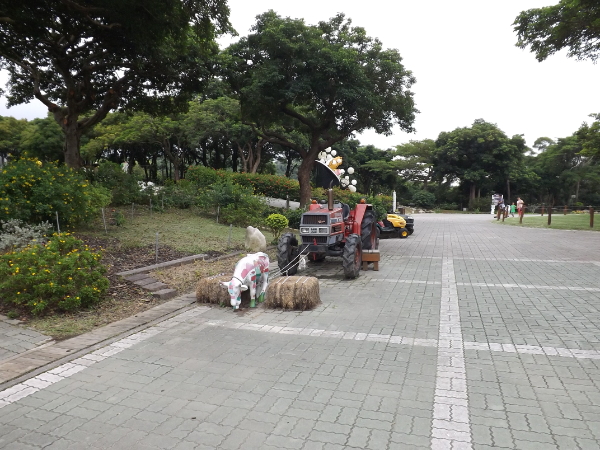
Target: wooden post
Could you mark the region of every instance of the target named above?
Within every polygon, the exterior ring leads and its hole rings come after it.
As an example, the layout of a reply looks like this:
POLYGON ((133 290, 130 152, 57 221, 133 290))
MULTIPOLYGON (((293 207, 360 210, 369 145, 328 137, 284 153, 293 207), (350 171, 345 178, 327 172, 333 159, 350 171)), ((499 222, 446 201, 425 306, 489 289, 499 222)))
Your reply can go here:
POLYGON ((542 202, 541 215, 542 216, 544 216, 544 205, 542 202))
POLYGON ((549 206, 548 209, 548 226, 552 225, 551 224, 552 216, 552 206, 549 206))
POLYGON ((594 226, 594 209, 591 205, 589 208, 590 216, 590 228, 593 228, 594 226))
POLYGON ((564 215, 567 215, 567 205, 564 205, 564 215))

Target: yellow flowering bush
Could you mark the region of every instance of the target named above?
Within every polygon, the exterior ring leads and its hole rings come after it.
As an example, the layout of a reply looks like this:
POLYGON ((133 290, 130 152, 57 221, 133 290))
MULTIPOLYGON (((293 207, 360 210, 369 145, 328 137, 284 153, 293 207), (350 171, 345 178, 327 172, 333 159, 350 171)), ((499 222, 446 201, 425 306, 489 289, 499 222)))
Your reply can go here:
POLYGON ((11 162, 0 170, 0 220, 18 219, 28 223, 40 223, 46 221, 55 224, 57 211, 61 225, 65 227, 86 221, 102 207, 107 205, 110 201, 110 192, 105 188, 91 185, 81 173, 55 163, 43 163, 36 158, 23 157, 11 162))
POLYGON ((69 311, 94 305, 102 299, 109 286, 109 280, 104 276, 106 269, 100 262, 101 254, 90 249, 81 241, 68 233, 51 235, 46 244, 32 245, 21 250, 0 255, 0 302, 16 309, 37 315, 52 311, 69 311))

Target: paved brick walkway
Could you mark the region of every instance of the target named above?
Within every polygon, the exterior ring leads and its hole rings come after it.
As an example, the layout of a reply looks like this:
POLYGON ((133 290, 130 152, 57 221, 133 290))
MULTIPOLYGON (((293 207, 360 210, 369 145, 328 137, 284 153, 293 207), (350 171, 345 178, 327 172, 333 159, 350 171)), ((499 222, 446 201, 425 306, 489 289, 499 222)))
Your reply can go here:
POLYGON ((322 306, 311 312, 282 312, 261 309, 234 314, 231 310, 198 306, 15 385, 0 391, 0 448, 229 449, 491 449, 600 449, 600 233, 516 228, 490 223, 492 216, 452 215, 417 215, 415 234, 405 240, 382 240, 380 271, 366 271, 355 281, 342 280, 339 258, 308 268, 306 274, 320 268, 322 306))
POLYGON ((6 316, 0 315, 0 363, 48 342, 52 340, 51 338, 35 331, 20 325, 20 321, 16 320, 9 320, 6 316))

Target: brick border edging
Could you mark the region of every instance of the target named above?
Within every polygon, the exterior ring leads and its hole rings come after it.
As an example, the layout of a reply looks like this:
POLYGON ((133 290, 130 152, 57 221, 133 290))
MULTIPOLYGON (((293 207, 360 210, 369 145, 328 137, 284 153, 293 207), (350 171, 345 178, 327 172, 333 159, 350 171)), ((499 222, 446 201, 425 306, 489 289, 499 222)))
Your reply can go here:
POLYGON ((95 349, 103 347, 121 338, 132 334, 174 316, 187 309, 191 308, 196 301, 195 294, 186 294, 129 317, 66 340, 49 343, 13 357, 9 360, 0 364, 0 391, 31 377, 74 359, 95 349))

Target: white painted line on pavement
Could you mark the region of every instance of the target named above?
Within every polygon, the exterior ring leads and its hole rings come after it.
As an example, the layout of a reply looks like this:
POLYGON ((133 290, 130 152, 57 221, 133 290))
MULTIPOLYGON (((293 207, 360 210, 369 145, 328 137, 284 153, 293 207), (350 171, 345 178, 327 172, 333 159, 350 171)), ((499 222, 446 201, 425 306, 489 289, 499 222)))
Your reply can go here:
MULTIPOLYGON (((204 323, 210 326, 218 326, 233 329, 280 334, 298 335, 325 338, 345 340, 382 342, 393 345, 403 345, 433 347, 439 347, 439 339, 414 338, 403 336, 387 334, 373 334, 338 330, 332 331, 322 329, 276 326, 265 324, 255 324, 244 322, 236 322, 220 320, 210 320, 204 323)), ((562 347, 540 346, 486 342, 475 342, 467 341, 463 343, 465 350, 487 351, 543 355, 575 358, 580 359, 600 359, 600 351, 563 348, 562 347)))
POLYGON ((435 450, 460 448, 468 450, 472 449, 470 421, 468 411, 468 402, 465 360, 457 288, 452 258, 444 258, 442 264, 442 292, 441 296, 436 384, 434 397, 431 448, 435 450))

